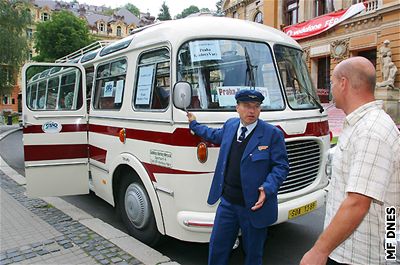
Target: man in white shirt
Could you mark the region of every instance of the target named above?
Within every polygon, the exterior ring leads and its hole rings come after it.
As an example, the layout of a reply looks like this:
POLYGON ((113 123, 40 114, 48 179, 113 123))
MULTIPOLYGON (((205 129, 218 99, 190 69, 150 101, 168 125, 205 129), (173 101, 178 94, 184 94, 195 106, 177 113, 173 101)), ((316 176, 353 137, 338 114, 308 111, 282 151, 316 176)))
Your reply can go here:
POLYGON ((302 258, 300 265, 310 264, 314 265, 323 264, 371 264, 376 265, 385 263, 385 207, 395 207, 398 230, 400 217, 400 133, 393 121, 383 110, 381 101, 375 101, 374 92, 376 80, 374 67, 369 60, 362 57, 353 57, 339 63, 334 69, 332 77, 332 92, 336 106, 344 111, 346 115, 343 131, 339 138, 332 162, 332 177, 327 200, 325 222, 325 229, 314 245, 302 258))

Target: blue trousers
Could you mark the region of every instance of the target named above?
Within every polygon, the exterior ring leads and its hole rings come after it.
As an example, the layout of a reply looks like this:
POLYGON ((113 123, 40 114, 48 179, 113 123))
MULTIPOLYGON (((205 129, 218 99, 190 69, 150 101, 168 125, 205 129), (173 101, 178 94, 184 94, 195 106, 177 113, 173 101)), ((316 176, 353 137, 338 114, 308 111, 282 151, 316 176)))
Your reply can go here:
POLYGON ((217 209, 215 220, 210 240, 209 249, 208 265, 227 265, 228 263, 232 248, 238 235, 239 230, 241 228, 243 248, 245 255, 245 265, 262 265, 262 261, 264 245, 267 235, 267 228, 256 228, 251 225, 249 217, 250 210, 238 205, 232 204, 222 197, 221 198, 221 202, 217 209))

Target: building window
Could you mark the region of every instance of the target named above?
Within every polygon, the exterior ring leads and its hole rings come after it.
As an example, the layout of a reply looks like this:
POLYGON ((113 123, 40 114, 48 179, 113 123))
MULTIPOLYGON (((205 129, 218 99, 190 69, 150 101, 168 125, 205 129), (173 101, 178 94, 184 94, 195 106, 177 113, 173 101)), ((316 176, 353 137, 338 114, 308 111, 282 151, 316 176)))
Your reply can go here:
POLYGON ((41 19, 42 21, 46 21, 50 19, 50 15, 47 13, 45 12, 41 14, 41 19))
POLYGON ((260 12, 258 12, 254 18, 254 22, 258 23, 263 24, 263 14, 260 12))
POLYGON ((117 26, 117 36, 120 36, 118 37, 122 36, 122 31, 120 26, 117 26))
POLYGON ((6 105, 10 105, 11 103, 11 99, 10 101, 11 97, 10 95, 3 95, 3 104, 6 105))
POLYGON ((235 18, 239 18, 239 16, 237 12, 238 11, 233 11, 232 17, 235 18))
POLYGON ((31 28, 27 28, 26 32, 27 36, 28 39, 32 39, 33 35, 33 32, 31 28))
POLYGON ((356 54, 359 56, 364 57, 371 61, 371 62, 374 66, 376 69, 376 49, 371 49, 373 50, 367 50, 361 51, 356 54))
POLYGON ((100 23, 99 28, 100 32, 104 32, 105 30, 104 24, 102 23, 100 23))
POLYGON ((286 25, 290 25, 297 24, 298 22, 298 9, 299 7, 298 0, 287 0, 286 3, 286 12, 285 17, 286 25))
POLYGON ((325 14, 326 8, 326 4, 325 0, 315 0, 314 3, 314 15, 315 17, 320 16, 324 14, 325 14))
POLYGON ((317 87, 317 93, 320 99, 321 103, 329 103, 330 80, 330 56, 322 58, 318 58, 318 66, 317 87))

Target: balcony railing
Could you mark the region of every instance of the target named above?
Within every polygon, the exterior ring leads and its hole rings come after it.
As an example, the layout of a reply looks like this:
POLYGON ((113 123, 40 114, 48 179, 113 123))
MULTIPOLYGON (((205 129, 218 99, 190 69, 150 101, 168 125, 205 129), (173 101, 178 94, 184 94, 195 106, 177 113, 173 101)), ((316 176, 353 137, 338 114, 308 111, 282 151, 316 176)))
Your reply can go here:
POLYGON ((357 3, 364 3, 366 6, 366 10, 360 14, 365 14, 373 12, 380 8, 381 8, 382 4, 382 0, 357 0, 357 3))

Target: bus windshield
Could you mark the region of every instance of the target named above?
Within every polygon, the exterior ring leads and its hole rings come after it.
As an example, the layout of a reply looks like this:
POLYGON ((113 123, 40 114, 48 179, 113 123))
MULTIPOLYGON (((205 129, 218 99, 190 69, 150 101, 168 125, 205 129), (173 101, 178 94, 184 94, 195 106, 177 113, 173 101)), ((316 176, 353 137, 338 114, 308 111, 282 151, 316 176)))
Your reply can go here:
POLYGON ((313 86, 305 63, 302 57, 302 51, 297 49, 288 47, 281 45, 275 45, 274 50, 279 70, 290 107, 293 109, 305 109, 316 108, 320 106, 318 97, 313 86))
POLYGON ((190 83, 192 87, 192 99, 191 104, 187 109, 196 110, 235 110, 236 102, 234 95, 238 91, 244 89, 254 89, 261 92, 265 98, 262 104, 262 110, 280 110, 284 108, 284 103, 277 76, 277 72, 272 59, 271 49, 267 44, 254 42, 233 40, 209 39, 207 40, 196 40, 188 42, 182 45, 178 52, 178 81, 185 81, 190 83))

